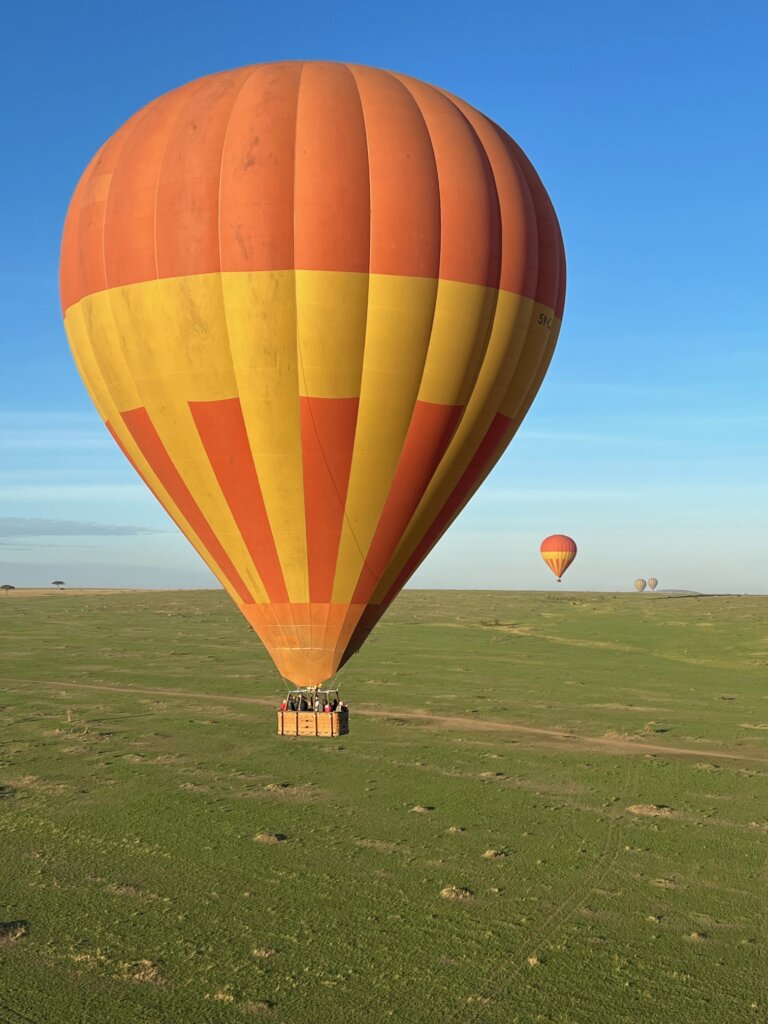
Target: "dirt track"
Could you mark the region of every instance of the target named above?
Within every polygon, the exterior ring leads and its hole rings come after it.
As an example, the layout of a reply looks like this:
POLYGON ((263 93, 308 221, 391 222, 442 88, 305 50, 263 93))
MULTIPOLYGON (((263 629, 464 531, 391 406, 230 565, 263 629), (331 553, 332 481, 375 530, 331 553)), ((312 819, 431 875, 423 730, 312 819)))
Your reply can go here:
MULTIPOLYGON (((466 716, 448 716, 419 711, 368 709, 356 706, 353 713, 357 716, 417 721, 445 729, 478 732, 495 732, 527 735, 577 748, 607 751, 616 754, 642 754, 736 760, 768 765, 768 759, 755 754, 728 751, 678 747, 614 737, 593 737, 501 720, 466 716)), ((243 704, 274 708, 275 701, 261 698, 200 692, 136 687, 101 683, 6 678, 5 682, 16 684, 41 685, 62 690, 74 688, 99 692, 110 692, 147 697, 189 699, 214 702, 220 704, 243 704)))

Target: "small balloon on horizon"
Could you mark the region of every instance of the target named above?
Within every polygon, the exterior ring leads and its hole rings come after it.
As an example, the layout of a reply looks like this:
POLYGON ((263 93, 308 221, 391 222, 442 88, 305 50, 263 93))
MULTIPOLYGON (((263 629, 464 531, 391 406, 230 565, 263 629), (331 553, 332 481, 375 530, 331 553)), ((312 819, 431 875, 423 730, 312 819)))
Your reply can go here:
POLYGON ((542 541, 540 547, 541 557, 556 577, 559 584, 562 576, 575 559, 577 552, 577 545, 573 539, 565 535, 558 534, 549 536, 542 541))

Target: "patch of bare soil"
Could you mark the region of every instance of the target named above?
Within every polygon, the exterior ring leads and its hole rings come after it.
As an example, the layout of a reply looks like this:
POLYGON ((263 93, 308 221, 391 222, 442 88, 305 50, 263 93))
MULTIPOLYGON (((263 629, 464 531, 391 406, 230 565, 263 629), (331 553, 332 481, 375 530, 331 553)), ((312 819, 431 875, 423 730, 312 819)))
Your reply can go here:
POLYGON ((398 848, 397 844, 393 842, 370 839, 358 839, 355 843, 358 847, 374 849, 384 852, 395 852, 398 848))
POLYGON ((156 964, 149 960, 140 960, 126 963, 122 965, 122 974, 125 979, 139 983, 161 986, 167 984, 167 982, 159 968, 156 964))
POLYGON ((506 852, 498 850, 492 849, 488 849, 483 853, 483 857, 487 859, 494 859, 503 858, 507 856, 506 852))
POLYGON ((448 886, 441 890, 440 894, 441 898, 456 901, 467 901, 474 899, 474 893, 469 889, 464 887, 448 886))
POLYGON ((628 812, 638 816, 651 817, 670 817, 674 813, 672 808, 667 805, 657 804, 639 804, 627 807, 628 812))
POLYGON ((86 951, 82 951, 69 954, 71 960, 76 963, 90 967, 107 963, 107 957, 102 953, 93 953, 86 951))
POLYGON ((227 989, 223 989, 214 993, 208 997, 216 1001, 227 1003, 235 1003, 235 997, 233 993, 227 989))
POLYGON ((27 775, 10 780, 9 785, 10 790, 12 793, 14 788, 32 790, 51 795, 60 795, 72 787, 62 783, 53 783, 47 782, 34 775, 27 775))
POLYGON ((296 802, 308 802, 319 798, 321 794, 313 783, 308 783, 297 785, 287 782, 265 784, 259 791, 247 790, 233 794, 237 797, 248 798, 255 798, 259 797, 267 799, 289 800, 296 802))
POLYGON ((150 902, 160 901, 162 897, 155 893, 140 889, 130 884, 111 884, 106 886, 105 891, 110 895, 130 898, 150 902))
POLYGON ((260 833, 253 836, 253 841, 259 843, 269 845, 275 845, 281 843, 286 842, 288 837, 284 834, 280 833, 260 833))
POLYGON ((251 952, 252 956, 257 959, 266 959, 277 955, 277 951, 273 949, 264 947, 256 947, 251 952))
POLYGON ((416 813, 429 813, 436 809, 432 806, 426 805, 415 805, 411 810, 411 812, 416 813))
POLYGON ((599 918, 601 915, 590 907, 588 906, 583 906, 579 908, 579 914, 586 918, 593 919, 599 918))

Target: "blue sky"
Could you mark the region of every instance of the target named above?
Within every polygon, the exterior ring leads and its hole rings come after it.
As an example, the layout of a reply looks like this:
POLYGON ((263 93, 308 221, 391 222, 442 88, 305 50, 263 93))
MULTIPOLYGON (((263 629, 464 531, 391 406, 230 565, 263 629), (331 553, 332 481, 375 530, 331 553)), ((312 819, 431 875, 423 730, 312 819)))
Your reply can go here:
POLYGON ((0 402, 0 581, 28 587, 61 578, 76 586, 207 586, 213 579, 114 447, 85 394, 69 355, 58 306, 57 265, 61 227, 70 195, 91 154, 131 113, 158 94, 203 74, 244 64, 290 58, 346 60, 399 70, 451 89, 503 125, 529 154, 556 205, 566 243, 570 281, 563 330, 553 365, 523 428, 482 490, 412 580, 419 586, 535 588, 554 586, 538 555, 538 541, 552 531, 572 534, 581 551, 566 580, 577 589, 627 589, 636 576, 656 575, 662 587, 764 593, 768 574, 764 534, 768 491, 766 181, 768 173, 767 65, 768 9, 761 3, 447 3, 363 3, 136 2, 121 5, 86 2, 18 4, 5 17, 3 145, 0 155, 0 294, 3 383, 0 402))

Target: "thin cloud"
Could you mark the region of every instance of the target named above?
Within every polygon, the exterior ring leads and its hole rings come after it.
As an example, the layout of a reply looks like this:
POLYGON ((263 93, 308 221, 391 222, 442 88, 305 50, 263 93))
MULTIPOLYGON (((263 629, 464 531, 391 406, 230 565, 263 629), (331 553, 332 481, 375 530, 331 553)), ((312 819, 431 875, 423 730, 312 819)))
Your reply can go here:
POLYGON ((85 450, 101 449, 111 450, 111 442, 105 430, 102 434, 96 431, 91 432, 70 430, 31 430, 29 431, 10 431, 0 433, 0 450, 26 452, 34 451, 85 450))
POLYGON ((34 500, 44 501, 77 502, 88 500, 95 501, 145 501, 148 494, 147 488, 138 483, 131 485, 47 485, 23 484, 0 486, 0 498, 9 501, 34 500))
POLYGON ((121 525, 99 524, 66 520, 10 517, 0 517, 0 539, 6 539, 24 537, 66 537, 73 536, 86 537, 109 536, 131 536, 143 534, 155 534, 167 532, 162 530, 132 525, 121 525))
MULTIPOLYGON (((67 544, 65 548, 60 541, 56 543, 45 543, 10 540, 0 537, 0 548, 5 552, 26 552, 37 553, 42 550, 51 549, 55 550, 60 553, 65 550, 68 553, 74 551, 93 551, 95 546, 87 544, 67 544)), ((4 554, 4 562, 7 557, 4 554)))

